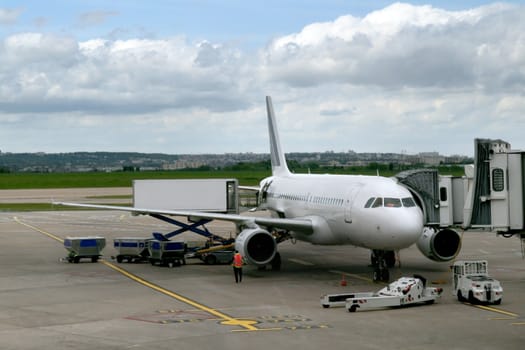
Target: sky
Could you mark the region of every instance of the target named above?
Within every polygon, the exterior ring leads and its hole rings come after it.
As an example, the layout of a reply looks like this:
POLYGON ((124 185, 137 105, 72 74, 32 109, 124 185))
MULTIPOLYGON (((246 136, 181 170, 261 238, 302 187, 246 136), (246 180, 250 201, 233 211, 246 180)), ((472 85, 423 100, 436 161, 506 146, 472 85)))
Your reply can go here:
POLYGON ((515 149, 525 150, 525 0, 501 2, 475 1, 416 1, 408 2, 329 0, 278 1, 204 0, 108 1, 96 0, 0 1, 0 152, 61 152, 98 151, 183 154, 269 152, 265 96, 272 96, 281 139, 285 152, 388 152, 401 153, 438 152, 444 155, 473 155, 474 138, 503 139, 515 149))

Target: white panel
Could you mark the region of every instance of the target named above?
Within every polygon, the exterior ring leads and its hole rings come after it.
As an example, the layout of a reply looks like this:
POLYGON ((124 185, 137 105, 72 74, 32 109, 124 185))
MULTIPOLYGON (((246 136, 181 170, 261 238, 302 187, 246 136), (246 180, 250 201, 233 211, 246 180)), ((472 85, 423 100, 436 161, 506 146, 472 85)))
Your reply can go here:
POLYGON ((237 180, 215 179, 200 179, 196 180, 134 180, 133 185, 134 207, 138 208, 157 209, 186 210, 225 212, 227 211, 227 182, 237 180))

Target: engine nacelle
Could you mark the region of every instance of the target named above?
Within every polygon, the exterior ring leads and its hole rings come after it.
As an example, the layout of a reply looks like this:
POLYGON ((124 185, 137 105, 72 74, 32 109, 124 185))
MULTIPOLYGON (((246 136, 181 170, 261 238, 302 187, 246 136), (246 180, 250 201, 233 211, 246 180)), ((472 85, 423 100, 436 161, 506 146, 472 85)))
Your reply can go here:
POLYGON ((235 248, 247 261, 249 263, 257 265, 264 265, 270 263, 274 257, 277 251, 277 244, 273 236, 266 230, 259 228, 252 228, 248 229, 244 229, 237 237, 235 243, 235 248))
POLYGON ((449 261, 456 257, 460 250, 461 246, 461 237, 457 232, 451 229, 444 229, 437 231, 436 229, 429 227, 425 227, 422 234, 417 242, 417 246, 424 256, 434 261, 441 262, 449 261))

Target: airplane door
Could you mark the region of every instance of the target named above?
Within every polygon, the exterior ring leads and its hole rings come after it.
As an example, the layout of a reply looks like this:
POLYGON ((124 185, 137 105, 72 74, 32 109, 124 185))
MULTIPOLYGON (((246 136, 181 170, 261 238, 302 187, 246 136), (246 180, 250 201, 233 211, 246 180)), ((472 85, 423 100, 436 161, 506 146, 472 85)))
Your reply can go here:
POLYGON ((345 200, 345 222, 350 223, 352 223, 352 208, 354 204, 356 198, 361 186, 355 186, 351 187, 347 190, 347 194, 345 200))

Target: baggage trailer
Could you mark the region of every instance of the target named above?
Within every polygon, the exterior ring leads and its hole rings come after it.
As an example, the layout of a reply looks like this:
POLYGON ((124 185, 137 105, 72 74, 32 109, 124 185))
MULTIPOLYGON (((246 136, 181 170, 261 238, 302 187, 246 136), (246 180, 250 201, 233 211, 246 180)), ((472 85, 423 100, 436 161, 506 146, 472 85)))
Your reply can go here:
POLYGON ((350 312, 356 312, 358 309, 363 310, 379 308, 398 307, 419 303, 432 304, 436 299, 440 297, 443 290, 440 288, 430 287, 426 287, 426 281, 422 276, 416 277, 402 277, 377 292, 348 293, 346 294, 329 294, 321 297, 321 305, 326 308, 332 306, 344 306, 350 312))
POLYGON ((153 239, 149 238, 122 237, 120 238, 114 238, 114 247, 117 252, 116 259, 119 264, 125 259, 129 262, 136 262, 143 261, 148 259, 150 255, 148 247, 149 247, 149 242, 153 239))
POLYGON ((179 266, 182 264, 186 264, 185 255, 187 248, 184 242, 163 241, 155 240, 151 240, 148 249, 150 255, 149 260, 152 265, 169 266, 167 267, 179 266))
POLYGON ((70 263, 79 263, 80 259, 85 258, 89 258, 93 262, 97 262, 102 255, 101 253, 105 246, 106 242, 104 237, 94 236, 87 236, 85 237, 66 237, 64 240, 64 246, 69 252, 66 258, 70 263))

